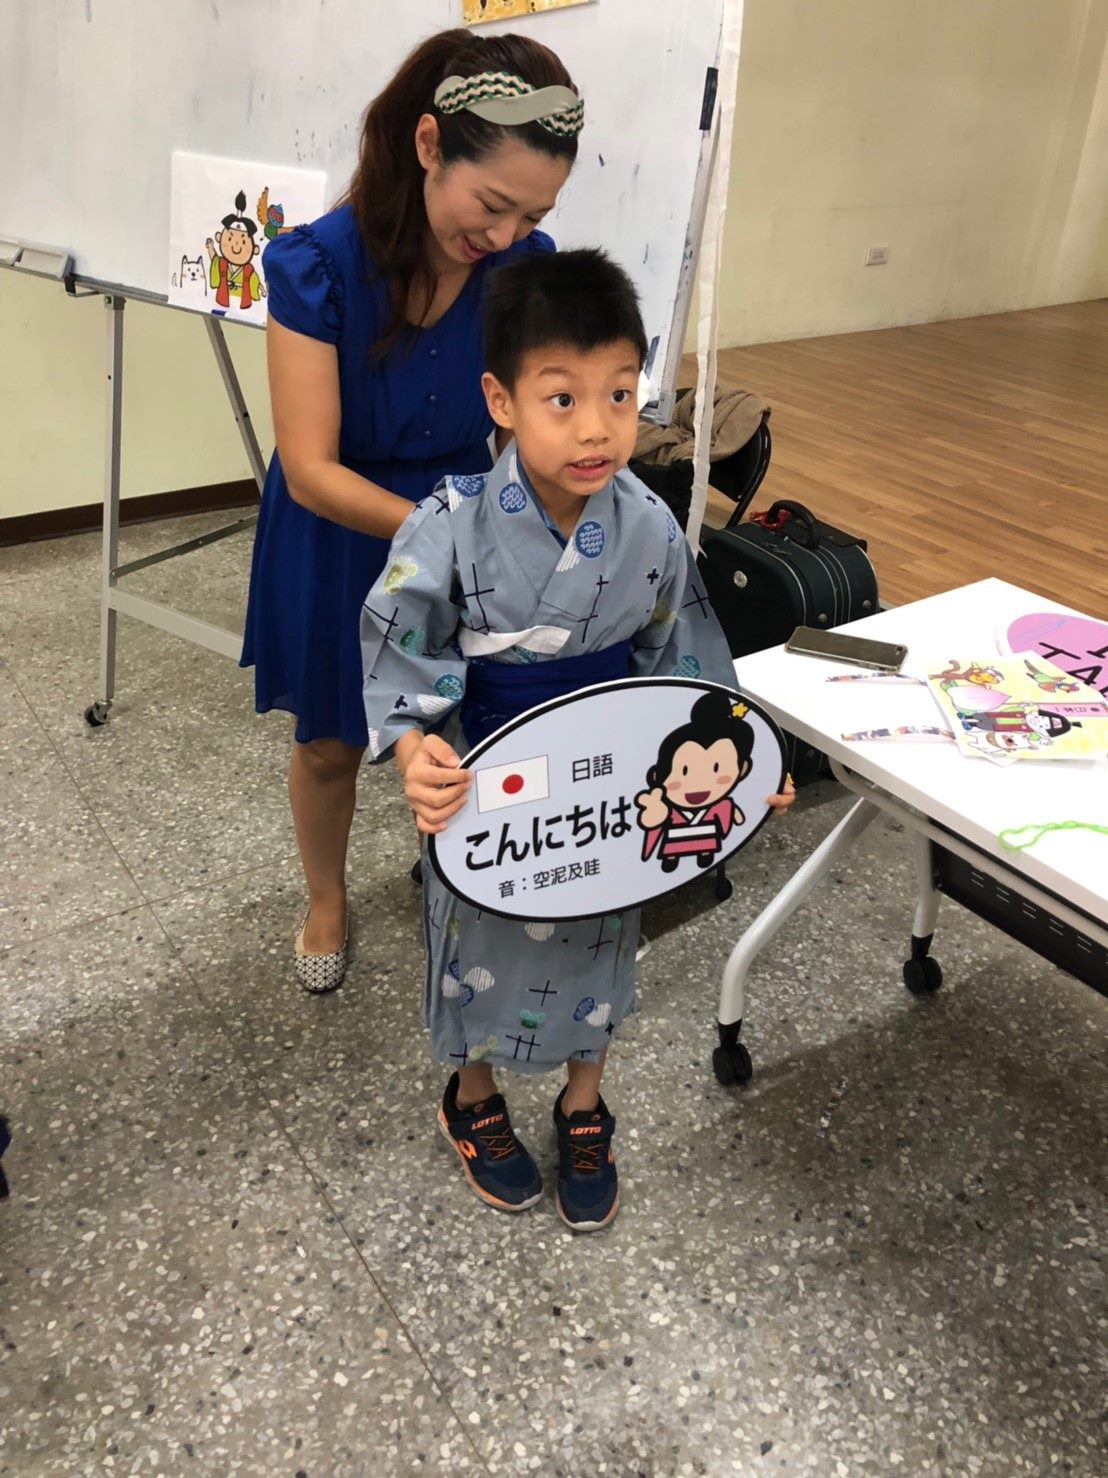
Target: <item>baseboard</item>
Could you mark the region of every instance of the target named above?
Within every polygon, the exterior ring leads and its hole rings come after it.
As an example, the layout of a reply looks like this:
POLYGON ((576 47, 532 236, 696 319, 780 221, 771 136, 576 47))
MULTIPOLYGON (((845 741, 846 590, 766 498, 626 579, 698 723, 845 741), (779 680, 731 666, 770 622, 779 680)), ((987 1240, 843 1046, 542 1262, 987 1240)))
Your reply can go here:
MULTIPOLYGON (((172 517, 249 507, 257 504, 259 495, 256 483, 251 478, 123 499, 120 504, 120 524, 129 525, 172 517)), ((0 547, 4 547, 98 530, 102 527, 103 503, 93 503, 78 506, 0 519, 0 547)))

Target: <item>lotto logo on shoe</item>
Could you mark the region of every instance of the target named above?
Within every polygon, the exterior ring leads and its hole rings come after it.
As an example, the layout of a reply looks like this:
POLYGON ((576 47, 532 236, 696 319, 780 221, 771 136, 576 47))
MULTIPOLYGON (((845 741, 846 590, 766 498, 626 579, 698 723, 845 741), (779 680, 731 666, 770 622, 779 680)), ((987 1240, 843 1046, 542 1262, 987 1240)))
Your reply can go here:
POLYGON ((508 764, 476 770, 477 809, 481 814, 524 803, 546 799, 549 795, 548 757, 544 755, 508 764))

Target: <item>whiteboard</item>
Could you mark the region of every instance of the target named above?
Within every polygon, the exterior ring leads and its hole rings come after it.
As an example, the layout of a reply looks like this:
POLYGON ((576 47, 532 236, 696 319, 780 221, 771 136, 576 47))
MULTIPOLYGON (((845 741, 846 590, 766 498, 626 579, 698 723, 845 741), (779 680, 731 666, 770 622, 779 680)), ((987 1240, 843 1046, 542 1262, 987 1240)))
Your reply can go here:
MULTIPOLYGON (((195 0, 164 6, 146 0, 0 0, 0 237, 56 247, 72 254, 76 273, 87 282, 164 298, 169 216, 169 160, 174 148, 324 169, 330 202, 341 196, 354 166, 362 112, 410 48, 437 29, 461 24, 461 0, 195 0)), ((522 31, 558 51, 585 98, 586 118, 576 169, 545 227, 560 246, 604 245, 630 272, 642 295, 655 391, 679 355, 704 195, 703 174, 709 152, 701 126, 707 74, 717 64, 725 0, 600 0, 479 29, 522 31)))

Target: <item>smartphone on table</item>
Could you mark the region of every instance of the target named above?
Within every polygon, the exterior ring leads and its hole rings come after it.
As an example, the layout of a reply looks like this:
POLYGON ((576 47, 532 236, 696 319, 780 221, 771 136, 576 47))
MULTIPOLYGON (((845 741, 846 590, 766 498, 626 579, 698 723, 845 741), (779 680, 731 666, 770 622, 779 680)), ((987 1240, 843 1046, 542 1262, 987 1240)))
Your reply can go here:
POLYGON ((885 672, 899 672, 907 653, 907 646, 858 636, 844 631, 835 631, 801 626, 796 629, 784 648, 791 653, 824 658, 885 672))

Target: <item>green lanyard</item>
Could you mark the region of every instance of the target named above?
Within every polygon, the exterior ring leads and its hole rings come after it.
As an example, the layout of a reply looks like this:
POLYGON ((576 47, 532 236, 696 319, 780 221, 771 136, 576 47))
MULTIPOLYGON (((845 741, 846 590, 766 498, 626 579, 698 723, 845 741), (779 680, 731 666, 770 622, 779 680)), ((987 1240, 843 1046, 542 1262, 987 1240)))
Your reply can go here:
POLYGON ((1074 820, 1038 824, 1030 824, 1020 827, 1006 829, 999 834, 998 839, 1002 847, 1011 851, 1025 850, 1033 846, 1046 834, 1053 831, 1085 830, 1103 835, 1108 836, 1108 827, 1074 820), (1024 840, 1013 840, 1025 832, 1032 832, 1031 836, 1024 840))

